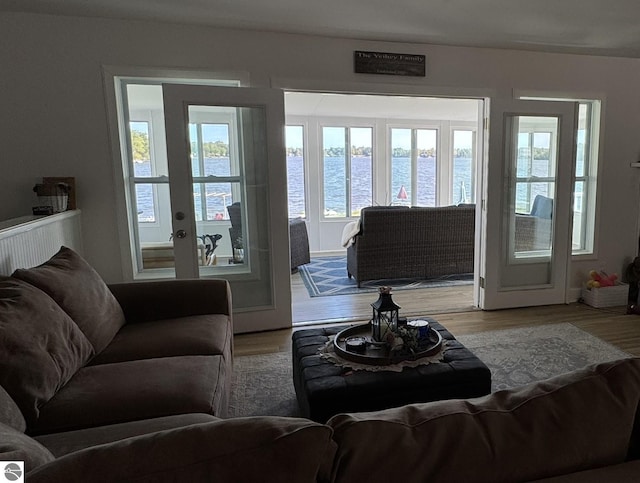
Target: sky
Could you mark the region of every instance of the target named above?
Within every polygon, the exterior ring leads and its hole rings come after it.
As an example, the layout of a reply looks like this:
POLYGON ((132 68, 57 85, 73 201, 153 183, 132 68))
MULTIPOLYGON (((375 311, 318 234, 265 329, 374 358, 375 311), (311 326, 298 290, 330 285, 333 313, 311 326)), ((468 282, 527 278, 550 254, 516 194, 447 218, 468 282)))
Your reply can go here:
MULTIPOLYGON (((336 128, 326 127, 323 132, 325 147, 344 147, 344 128, 336 128)), ((351 144, 357 147, 367 147, 371 146, 372 128, 351 128, 351 144)), ((286 126, 286 147, 299 148, 303 147, 303 130, 302 126, 286 126)), ((411 129, 393 129, 393 146, 405 149, 411 149, 411 129)), ((436 130, 418 129, 418 149, 427 149, 436 147, 436 130)), ((456 131, 456 136, 455 140, 457 148, 471 148, 473 140, 472 131, 456 131)))

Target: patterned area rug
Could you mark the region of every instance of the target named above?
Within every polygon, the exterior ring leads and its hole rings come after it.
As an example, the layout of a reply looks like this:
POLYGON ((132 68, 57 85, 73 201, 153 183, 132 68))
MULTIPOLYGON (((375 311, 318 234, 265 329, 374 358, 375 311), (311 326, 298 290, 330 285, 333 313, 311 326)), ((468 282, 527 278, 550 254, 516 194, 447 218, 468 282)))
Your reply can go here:
MULTIPOLYGON (((492 391, 516 387, 581 368, 589 364, 628 357, 628 354, 568 323, 562 323, 540 327, 502 330, 457 337, 461 342, 475 353, 492 370, 492 391)), ((263 415, 300 416, 295 396, 292 379, 292 357, 290 351, 272 354, 237 357, 234 362, 235 366, 232 384, 229 416, 234 417, 263 415)))
POLYGON ((349 279, 347 275, 347 268, 346 257, 340 256, 334 257, 320 257, 311 259, 310 263, 299 267, 299 271, 306 288, 311 297, 354 294, 359 293, 377 292, 379 287, 388 285, 393 287, 394 291, 424 288, 432 288, 459 285, 469 285, 473 283, 473 274, 450 275, 432 279, 400 279, 367 281, 362 283, 359 289, 354 278, 349 279))

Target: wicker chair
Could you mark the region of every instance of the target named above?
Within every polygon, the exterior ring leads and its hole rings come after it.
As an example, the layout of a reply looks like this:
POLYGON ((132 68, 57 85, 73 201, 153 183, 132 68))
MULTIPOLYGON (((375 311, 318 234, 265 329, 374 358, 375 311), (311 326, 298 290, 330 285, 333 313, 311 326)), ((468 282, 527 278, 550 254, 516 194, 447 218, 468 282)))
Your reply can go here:
MULTIPOLYGON (((299 266, 310 262, 310 257, 309 244, 306 223, 302 218, 289 219, 290 253, 290 260, 292 272, 296 271, 299 266)), ((241 206, 239 202, 235 202, 227 207, 228 212, 231 224, 229 231, 232 248, 243 248, 241 214, 241 206)), ((234 249, 234 262, 241 262, 240 258, 236 261, 234 249)))

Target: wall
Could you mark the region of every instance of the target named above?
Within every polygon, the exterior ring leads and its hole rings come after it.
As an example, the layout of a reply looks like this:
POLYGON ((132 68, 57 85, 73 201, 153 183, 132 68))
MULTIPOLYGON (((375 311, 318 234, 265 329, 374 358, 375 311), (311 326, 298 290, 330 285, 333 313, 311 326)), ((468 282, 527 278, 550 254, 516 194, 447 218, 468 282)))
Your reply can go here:
POLYGON ((108 281, 122 280, 119 242, 115 209, 116 201, 113 163, 108 130, 102 74, 102 65, 167 67, 248 72, 252 85, 383 92, 392 88, 425 94, 496 93, 508 95, 516 88, 606 95, 600 200, 598 258, 574 264, 574 286, 579 285, 581 278, 592 267, 620 272, 628 259, 636 254, 639 187, 638 173, 628 165, 640 156, 640 93, 636 82, 640 75, 640 60, 470 48, 374 42, 230 30, 167 24, 6 13, 0 13, 0 174, 0 220, 28 214, 35 201, 31 188, 42 176, 76 176, 78 188, 78 206, 82 211, 85 256, 108 281), (354 74, 352 64, 353 50, 367 50, 427 54, 427 78, 403 78, 354 74))

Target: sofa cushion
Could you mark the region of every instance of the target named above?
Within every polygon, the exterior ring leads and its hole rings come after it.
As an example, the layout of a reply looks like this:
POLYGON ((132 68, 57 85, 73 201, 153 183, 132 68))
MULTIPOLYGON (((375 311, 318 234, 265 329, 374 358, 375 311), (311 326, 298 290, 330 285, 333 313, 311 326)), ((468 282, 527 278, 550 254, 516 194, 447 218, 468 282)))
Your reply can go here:
POLYGON ((593 366, 517 389, 502 391, 478 399, 443 401, 413 405, 377 412, 334 416, 327 424, 334 428, 334 440, 339 444, 334 469, 335 481, 402 482, 502 482, 525 481, 590 469, 624 462, 629 449, 640 393, 640 359, 627 359, 593 366), (402 455, 394 464, 383 464, 391 454, 402 455))
POLYGON ((58 253, 42 265, 29 269, 17 269, 12 276, 36 286, 51 296, 76 323, 88 338, 97 353, 104 349, 125 322, 123 311, 115 298, 99 275, 85 260, 72 250, 62 246, 58 253))
POLYGON ((152 358, 191 355, 225 355, 226 358, 231 359, 232 332, 231 321, 227 315, 219 314, 193 316, 127 324, 118 332, 110 344, 92 360, 91 364, 100 364, 152 358))
POLYGON ((26 472, 31 471, 44 464, 52 461, 56 458, 45 447, 33 439, 7 425, 0 423, 0 461, 24 461, 26 472))
POLYGON ((132 437, 170 429, 180 428, 195 424, 216 421, 220 419, 204 413, 192 413, 188 414, 177 415, 133 421, 125 423, 116 424, 65 432, 48 434, 33 438, 44 446, 56 457, 60 457, 70 453, 96 445, 109 443, 132 437))
POLYGON ((20 410, 15 402, 2 386, 0 386, 0 423, 3 423, 21 432, 26 431, 26 422, 20 410))
POLYGON ((97 446, 67 455, 27 475, 27 482, 32 483, 63 481, 73 483, 87 481, 86 475, 90 474, 92 483, 124 481, 149 482, 153 481, 200 482, 210 481, 231 482, 293 482, 300 483, 324 481, 325 469, 331 462, 335 446, 331 439, 331 428, 304 419, 269 417, 256 417, 223 420, 131 438, 106 445, 97 446))
POLYGON ((224 416, 228 383, 227 364, 221 356, 182 356, 132 361, 83 367, 41 410, 37 425, 28 427, 29 434, 39 434, 80 429, 143 419, 196 412, 224 416))
POLYGON ((611 465, 601 468, 590 470, 582 471, 565 475, 538 480, 530 483, 601 483, 605 482, 620 483, 637 483, 640 479, 640 460, 635 460, 616 465, 611 465))
POLYGON ((11 278, 0 279, 0 384, 13 399, 20 409, 29 426, 38 419, 40 407, 50 399, 87 361, 93 354, 93 348, 87 339, 67 314, 44 292, 22 281, 11 278))

